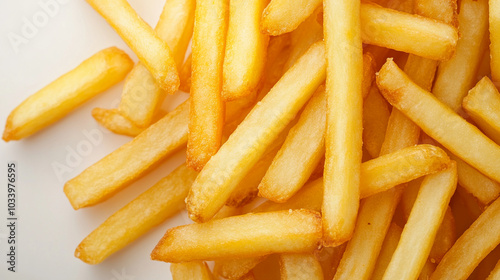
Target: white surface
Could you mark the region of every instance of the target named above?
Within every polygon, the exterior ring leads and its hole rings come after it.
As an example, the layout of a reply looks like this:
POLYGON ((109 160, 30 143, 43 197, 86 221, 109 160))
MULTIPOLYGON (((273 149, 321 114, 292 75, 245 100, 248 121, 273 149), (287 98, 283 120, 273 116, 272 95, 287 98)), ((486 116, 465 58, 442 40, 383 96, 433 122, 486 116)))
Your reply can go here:
MULTIPOLYGON (((31 137, 20 141, 0 142, 0 279, 112 279, 116 280, 147 279, 171 279, 168 264, 150 260, 150 253, 167 228, 191 222, 183 212, 98 265, 91 266, 74 257, 74 251, 80 241, 108 217, 172 170, 183 161, 184 151, 179 152, 167 162, 104 203, 77 211, 73 210, 63 192, 63 183, 132 138, 110 134, 95 122, 90 113, 93 107, 113 108, 118 103, 123 83, 120 83, 78 109, 59 122, 31 137), (17 256, 16 273, 7 271, 7 164, 10 160, 18 163, 17 200, 17 256), (90 143, 84 133, 92 131, 103 137, 90 145, 91 149, 75 159, 70 157, 90 143), (72 171, 57 175, 53 165, 61 164, 69 167, 72 171)), ((98 51, 111 46, 116 46, 124 50, 137 62, 136 57, 109 25, 83 0, 35 0, 7 1, 0 1, 0 99, 0 124, 2 131, 8 114, 26 98, 98 51), (39 3, 56 3, 57 8, 49 14, 39 3), (36 26, 36 31, 29 33, 22 33, 27 20, 36 26), (14 34, 23 37, 23 42, 16 46, 9 39, 14 34)), ((150 25, 154 26, 163 6, 164 0, 129 0, 130 4, 150 25)), ((177 103, 179 98, 170 101, 177 103)))

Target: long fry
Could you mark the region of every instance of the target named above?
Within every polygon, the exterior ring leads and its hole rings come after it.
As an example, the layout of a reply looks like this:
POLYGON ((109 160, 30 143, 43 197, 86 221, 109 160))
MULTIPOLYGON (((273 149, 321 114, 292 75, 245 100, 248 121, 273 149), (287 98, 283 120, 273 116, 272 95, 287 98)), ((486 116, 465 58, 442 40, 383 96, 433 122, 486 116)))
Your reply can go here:
POLYGON ((211 1, 207 0, 200 0, 196 2, 195 17, 195 23, 192 48, 192 77, 190 99, 189 130, 187 152, 187 165, 195 170, 200 171, 208 161, 218 150, 221 144, 222 131, 224 120, 224 104, 221 97, 222 83, 222 73, 226 33, 229 10, 229 0, 223 0, 211 1))
POLYGON ((216 155, 212 157, 195 181, 187 199, 187 208, 191 219, 201 222, 210 220, 213 216, 224 204, 231 193, 250 168, 255 164, 266 149, 293 118, 325 78, 326 64, 324 60, 324 46, 321 41, 312 46, 280 80, 256 107, 252 111, 224 144, 216 155))
POLYGON ((324 32, 326 49, 327 69, 326 91, 327 99, 327 124, 325 142, 324 196, 322 209, 323 229, 323 239, 324 245, 332 247, 342 244, 351 237, 355 224, 359 203, 360 172, 362 153, 362 90, 363 62, 360 20, 360 2, 347 0, 326 0, 324 6, 324 32))
POLYGON ((295 29, 304 21, 321 5, 322 1, 320 0, 301 1, 291 0, 271 0, 269 4, 262 13, 261 30, 266 33, 274 36, 289 32, 295 29))
POLYGON ((500 47, 499 49, 500 43, 500 1, 496 0, 489 0, 489 29, 491 45, 490 44, 491 63, 490 61, 491 67, 491 71, 492 79, 496 82, 500 81, 500 47))
POLYGON ((371 280, 381 280, 390 262, 394 252, 398 245, 402 232, 402 228, 395 223, 391 223, 386 235, 375 266, 373 272, 371 280))
POLYGON ((400 241, 386 270, 383 279, 416 279, 424 265, 431 250, 436 234, 444 216, 450 200, 455 190, 457 183, 457 176, 456 163, 452 162, 449 168, 438 173, 426 176, 422 184, 411 213, 403 230, 400 241))
POLYGON ((377 83, 385 98, 394 106, 402 111, 425 131, 430 136, 454 153, 486 175, 500 183, 500 147, 491 140, 485 136, 474 126, 467 122, 442 103, 437 100, 433 95, 414 84, 397 66, 392 60, 388 60, 379 73, 377 77, 377 83), (461 137, 461 135, 467 135, 467 137, 461 137), (436 123, 436 119, 441 120, 436 123), (475 146, 475 150, 470 148, 475 146))
POLYGON ((132 242, 145 233, 179 211, 184 208, 184 200, 197 173, 189 169, 183 164, 175 170, 110 217, 82 241, 78 246, 75 252, 75 256, 87 263, 92 264, 96 264, 101 262, 109 256, 132 242))
POLYGON ((460 2, 460 12, 458 16, 460 37, 456 47, 456 53, 450 60, 443 62, 439 65, 435 83, 432 92, 440 101, 451 107, 454 111, 458 112, 461 108, 462 100, 473 85, 476 73, 479 67, 483 54, 487 48, 488 36, 487 37, 488 25, 488 0, 464 0, 460 2))
POLYGON ((495 200, 460 237, 446 254, 437 267, 431 278, 432 280, 441 279, 466 279, 472 272, 482 259, 500 243, 500 217, 500 199, 495 200))
POLYGON ((264 71, 266 52, 269 39, 269 36, 260 32, 260 20, 262 12, 267 4, 267 0, 256 0, 254 1, 231 1, 229 21, 223 69, 223 87, 222 96, 225 101, 237 99, 252 93, 256 89, 264 71))
POLYGON ((27 137, 37 132, 62 118, 74 109, 99 93, 109 88, 113 85, 124 79, 126 74, 132 69, 133 63, 129 56, 121 50, 113 47, 98 52, 67 73, 57 79, 25 100, 11 112, 7 119, 4 132, 2 137, 4 141, 17 140, 27 137))
POLYGON ((381 148, 385 138, 385 134, 390 115, 390 110, 388 102, 382 97, 376 85, 372 85, 370 92, 363 103, 363 144, 364 146, 372 158, 378 157, 381 148))
POLYGON ((184 145, 187 141, 187 130, 189 107, 189 102, 186 101, 164 117, 159 121, 148 128, 130 142, 125 144, 96 163, 85 170, 80 174, 66 183, 64 187, 64 191, 74 209, 90 206, 105 200, 138 178, 150 169, 156 163, 160 161, 184 145))
POLYGON ((157 36, 152 28, 140 18, 126 0, 86 0, 90 5, 105 18, 108 22, 136 54, 141 62, 144 64, 160 87, 168 92, 173 92, 178 89, 180 83, 174 59, 168 45, 157 36))
POLYGON ((199 224, 192 224, 169 229, 165 235, 152 252, 152 259, 170 262, 180 262, 200 260, 209 260, 239 257, 251 257, 276 253, 299 252, 311 252, 317 247, 321 237, 321 218, 318 212, 307 210, 280 211, 254 214, 249 214, 221 219, 199 224))

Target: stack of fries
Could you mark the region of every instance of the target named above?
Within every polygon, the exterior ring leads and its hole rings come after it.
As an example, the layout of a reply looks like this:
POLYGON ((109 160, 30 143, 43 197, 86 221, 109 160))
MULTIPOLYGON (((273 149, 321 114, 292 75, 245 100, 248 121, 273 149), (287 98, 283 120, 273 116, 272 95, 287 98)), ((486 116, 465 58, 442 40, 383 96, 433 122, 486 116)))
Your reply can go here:
POLYGON ((500 95, 496 86, 500 80, 500 0, 377 0, 373 2, 354 0, 167 0, 155 29, 145 23, 125 0, 86 0, 99 12, 138 56, 136 65, 124 52, 114 47, 101 51, 27 99, 9 115, 3 136, 4 141, 23 139, 62 118, 79 105, 125 78, 121 102, 116 109, 95 108, 91 115, 112 132, 135 137, 66 183, 63 190, 75 210, 101 203, 147 173, 174 152, 187 146, 187 161, 106 220, 79 244, 74 255, 89 264, 97 264, 185 208, 194 223, 169 229, 151 252, 151 259, 169 263, 173 279, 271 279, 273 273, 258 273, 259 268, 275 265, 283 279, 500 279, 500 95), (161 109, 165 96, 180 90, 189 92, 189 98, 170 113, 161 109), (205 261, 216 261, 211 270, 205 261))

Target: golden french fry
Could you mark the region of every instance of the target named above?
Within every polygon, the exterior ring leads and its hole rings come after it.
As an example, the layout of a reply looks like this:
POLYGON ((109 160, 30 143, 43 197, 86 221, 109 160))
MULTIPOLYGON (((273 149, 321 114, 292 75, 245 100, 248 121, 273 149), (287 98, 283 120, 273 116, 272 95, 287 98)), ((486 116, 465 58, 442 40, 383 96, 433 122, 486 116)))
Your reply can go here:
POLYGON ((401 235, 403 229, 396 224, 391 223, 384 240, 371 277, 372 280, 379 280, 383 279, 383 276, 390 262, 394 252, 398 245, 401 235))
POLYGON ((456 46, 456 53, 450 60, 440 63, 432 92, 439 100, 447 105, 457 112, 461 109, 462 100, 473 85, 483 54, 488 47, 488 0, 465 0, 460 2, 460 12, 458 16, 460 37, 456 46))
POLYGON ((78 209, 96 204, 105 200, 141 176, 157 163, 184 145, 187 141, 189 102, 186 101, 156 123, 152 125, 136 137, 130 142, 125 144, 96 163, 85 170, 80 174, 67 182, 64 187, 64 191, 74 209, 78 209))
POLYGON ((7 119, 4 132, 2 137, 4 141, 17 140, 27 137, 35 133, 61 119, 74 109, 101 92, 109 88, 123 79, 133 66, 133 62, 126 53, 115 47, 111 47, 98 52, 67 73, 57 79, 25 100, 11 112, 7 119))
POLYGON ((467 279, 474 269, 488 253, 492 251, 500 242, 500 208, 500 199, 496 199, 459 238, 447 253, 438 265, 435 271, 432 275, 431 279, 467 279))
POLYGON ((496 0, 489 0, 489 29, 491 45, 490 44, 491 66, 491 73, 493 81, 498 82, 500 81, 500 28, 500 1, 496 0))
POLYGON ((450 161, 446 153, 441 149, 436 146, 425 144, 405 148, 389 154, 386 154, 361 164, 360 198, 364 198, 391 188, 397 185, 410 181, 419 177, 441 171, 449 167, 450 161))
POLYGON ((259 185, 259 196, 261 196, 277 202, 283 202, 287 200, 304 185, 320 161, 324 154, 324 137, 326 121, 326 99, 324 86, 320 86, 310 100, 301 114, 299 121, 290 131, 281 149, 273 160, 259 185), (302 164, 295 164, 298 162, 302 164))
POLYGON ((363 103, 363 144, 372 158, 378 157, 381 148, 385 138, 385 134, 390 115, 390 110, 389 105, 385 99, 381 95, 376 85, 373 85, 367 97, 363 103))
POLYGON ((467 96, 463 100, 463 107, 469 115, 482 130, 488 136, 498 144, 500 145, 500 94, 494 85, 488 77, 484 77, 481 81, 478 82, 476 86, 469 91, 467 96))
POLYGON ((441 224, 450 200, 455 190, 457 183, 457 174, 456 163, 452 162, 449 168, 438 173, 427 176, 423 181, 410 215, 401 235, 398 245, 384 274, 383 279, 416 279, 425 264, 431 250, 438 229, 441 224))
POLYGON ((200 171, 208 161, 218 150, 221 144, 222 130, 224 122, 224 104, 221 97, 223 64, 225 43, 229 12, 229 0, 219 0, 215 2, 206 0, 196 2, 195 17, 195 26, 192 41, 192 79, 190 97, 189 132, 187 150, 187 165, 195 170, 200 171))
POLYGON ((327 100, 327 109, 325 143, 324 196, 322 209, 323 231, 323 241, 325 246, 337 246, 350 239, 354 229, 359 203, 359 192, 362 151, 362 109, 363 103, 362 94, 363 60, 360 20, 360 1, 326 0, 324 4, 324 30, 327 66, 326 92, 327 100))
POLYGON ((363 3, 361 6, 361 25, 363 42, 369 44, 381 46, 401 51, 436 60, 446 60, 452 57, 454 53, 458 38, 458 32, 453 26, 434 20, 386 8, 370 3, 363 3))
POLYGON ((229 196, 240 181, 263 154, 267 148, 294 117, 310 97, 319 85, 324 81, 326 67, 324 59, 324 45, 321 41, 312 46, 280 80, 257 106, 251 112, 223 145, 216 155, 212 157, 195 181, 187 199, 187 207, 191 220, 202 222, 210 220, 213 216, 224 204, 229 196))
POLYGON ((441 0, 418 0, 414 1, 413 8, 414 13, 438 20, 454 26, 458 26, 457 13, 457 1, 441 0))
POLYGON ((115 213, 84 239, 78 246, 74 255, 83 261, 90 264, 98 264, 117 251, 134 241, 154 227, 158 225, 184 208, 184 200, 197 173, 189 169, 185 165, 181 165, 169 175, 159 181, 153 186, 115 213))
POLYGON ((191 85, 191 81, 192 61, 192 54, 190 54, 182 66, 179 71, 180 83, 179 90, 188 93, 190 92, 191 85))
POLYGON ((197 262, 172 263, 170 266, 170 270, 172 275, 172 280, 189 280, 193 279, 206 280, 212 280, 214 279, 212 274, 206 263, 200 261, 197 262))
POLYGON ((287 254, 280 254, 280 268, 281 280, 290 280, 294 279, 299 280, 323 280, 324 278, 321 265, 314 255, 315 254, 309 253, 289 253, 287 254))
POLYGON ((376 62, 374 56, 369 52, 365 52, 363 55, 363 70, 362 89, 362 93, 363 99, 366 99, 369 94, 372 87, 373 82, 375 79, 375 72, 376 62))
POLYGON ((275 253, 302 252, 311 252, 317 247, 321 237, 321 218, 319 213, 311 210, 287 210, 283 211, 249 214, 221 219, 199 224, 192 224, 169 229, 165 235, 156 246, 151 255, 152 259, 169 262, 180 262, 200 260, 209 260, 239 257, 252 257, 275 253))
POLYGON ((175 63, 168 45, 157 36, 152 28, 139 17, 126 0, 86 0, 95 10, 101 14, 127 44, 136 54, 141 62, 144 64, 161 88, 168 92, 173 92, 177 90, 179 86, 179 79, 175 63))
POLYGON ((92 111, 92 116, 98 123, 114 133, 134 137, 141 133, 145 129, 135 126, 131 121, 126 118, 116 109, 110 109, 94 108, 92 111))
POLYGON ((298 26, 310 16, 321 5, 322 1, 318 0, 305 1, 295 0, 271 0, 268 6, 264 10, 262 14, 261 27, 262 32, 275 36, 295 30, 298 26))
POLYGON ((320 13, 318 12, 314 12, 303 22, 294 30, 290 34, 291 46, 291 50, 290 55, 285 65, 285 70, 288 70, 296 61, 299 58, 304 54, 311 45, 319 40, 323 39, 323 26, 318 23, 316 19, 320 13))
POLYGON ((266 52, 269 39, 269 36, 260 32, 260 20, 262 12, 267 4, 267 0, 257 0, 253 1, 231 1, 229 10, 229 20, 223 68, 223 83, 222 98, 226 101, 237 99, 252 93, 256 89, 264 71, 266 52))
POLYGON ((379 73, 377 77, 377 83, 384 97, 394 106, 400 110, 422 128, 426 133, 462 159, 476 168, 484 174, 500 183, 500 147, 491 140, 485 136, 474 126, 467 122, 450 109, 444 104, 438 101, 433 95, 414 84, 395 64, 392 60, 388 60, 379 73), (468 137, 461 137, 466 134, 468 137))

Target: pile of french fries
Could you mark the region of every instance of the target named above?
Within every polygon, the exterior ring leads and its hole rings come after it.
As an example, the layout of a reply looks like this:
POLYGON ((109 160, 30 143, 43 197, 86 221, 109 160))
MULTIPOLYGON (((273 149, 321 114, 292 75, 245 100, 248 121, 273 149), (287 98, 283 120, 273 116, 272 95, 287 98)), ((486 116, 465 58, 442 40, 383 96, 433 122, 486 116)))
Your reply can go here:
POLYGON ((272 279, 257 271, 274 263, 282 279, 500 279, 500 94, 496 86, 500 86, 500 0, 323 0, 167 0, 157 25, 153 30, 124 0, 86 0, 110 24, 140 59, 135 65, 125 52, 113 47, 99 52, 21 103, 8 117, 3 137, 4 141, 24 139, 63 117, 76 107, 125 78, 122 99, 117 109, 94 108, 93 118, 112 132, 135 137, 66 183, 63 190, 75 210, 101 203, 147 173, 177 150, 187 147, 187 161, 107 219, 78 245, 74 255, 89 264, 97 264, 185 208, 194 223, 169 229, 151 252, 151 259, 169 263, 173 279, 272 279), (161 109, 164 97, 180 90, 190 93, 187 100, 170 113, 161 109), (211 270, 206 261, 215 261, 211 270), (271 261, 277 255, 279 264, 271 261))

